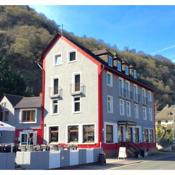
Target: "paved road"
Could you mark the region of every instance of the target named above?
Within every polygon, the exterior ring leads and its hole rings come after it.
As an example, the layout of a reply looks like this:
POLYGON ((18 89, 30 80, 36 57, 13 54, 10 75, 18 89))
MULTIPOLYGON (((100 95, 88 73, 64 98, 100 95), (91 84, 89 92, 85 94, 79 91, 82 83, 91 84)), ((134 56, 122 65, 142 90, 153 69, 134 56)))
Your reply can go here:
POLYGON ((122 166, 116 167, 111 168, 114 170, 175 170, 175 155, 171 155, 167 157, 166 156, 161 158, 158 159, 160 160, 145 160, 139 163, 130 164, 122 166))
POLYGON ((126 160, 108 159, 107 161, 107 165, 105 166, 95 164, 93 165, 83 165, 75 167, 71 167, 68 169, 85 170, 175 170, 175 152, 160 152, 155 155, 146 157, 147 158, 141 159, 126 160))

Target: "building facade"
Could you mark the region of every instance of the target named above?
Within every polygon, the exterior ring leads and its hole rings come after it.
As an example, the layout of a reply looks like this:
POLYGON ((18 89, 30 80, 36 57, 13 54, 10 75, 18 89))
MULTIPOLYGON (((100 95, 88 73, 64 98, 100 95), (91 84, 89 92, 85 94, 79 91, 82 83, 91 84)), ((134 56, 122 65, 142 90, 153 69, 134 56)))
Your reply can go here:
POLYGON ((57 34, 51 42, 43 54, 42 58, 43 64, 43 86, 42 92, 43 96, 42 103, 42 111, 44 138, 44 142, 48 144, 75 144, 79 147, 89 148, 102 147, 106 153, 118 151, 120 143, 126 142, 124 143, 130 142, 145 149, 150 149, 155 148, 155 129, 154 102, 153 89, 149 86, 141 81, 137 76, 136 70, 118 57, 107 50, 97 51, 93 53, 81 45, 65 34, 57 34))
POLYGON ((8 143, 18 142, 23 145, 31 144, 35 145, 37 144, 41 144, 43 140, 42 134, 41 121, 41 97, 24 97, 15 95, 7 94, 2 98, 2 99, 0 103, 1 109, 0 117, 0 121, 2 121, 11 125, 15 127, 16 129, 15 133, 9 132, 3 132, 2 135, 1 142, 8 143), (11 134, 11 137, 7 136, 11 134))

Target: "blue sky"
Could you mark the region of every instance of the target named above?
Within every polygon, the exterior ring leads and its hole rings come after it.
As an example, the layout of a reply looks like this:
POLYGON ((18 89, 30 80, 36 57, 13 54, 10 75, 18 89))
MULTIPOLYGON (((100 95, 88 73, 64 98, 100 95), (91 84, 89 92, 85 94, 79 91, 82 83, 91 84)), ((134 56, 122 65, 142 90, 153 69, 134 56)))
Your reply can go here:
POLYGON ((175 6, 30 6, 37 11, 45 14, 48 18, 52 19, 58 23, 56 24, 63 24, 64 28, 68 31, 72 32, 77 35, 82 36, 84 35, 98 39, 101 39, 108 43, 112 45, 116 44, 118 48, 122 50, 124 47, 128 47, 131 49, 135 49, 138 51, 143 51, 149 54, 160 54, 169 58, 173 61, 175 61, 175 6))

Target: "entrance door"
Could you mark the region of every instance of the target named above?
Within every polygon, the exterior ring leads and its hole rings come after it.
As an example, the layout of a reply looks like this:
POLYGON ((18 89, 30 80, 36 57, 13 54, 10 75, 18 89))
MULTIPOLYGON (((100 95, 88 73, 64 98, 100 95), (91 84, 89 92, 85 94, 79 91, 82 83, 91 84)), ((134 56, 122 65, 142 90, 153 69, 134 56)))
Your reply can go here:
POLYGON ((35 131, 21 131, 20 134, 19 140, 21 145, 36 145, 37 141, 37 132, 35 131))
POLYGON ((128 140, 129 142, 133 142, 133 128, 132 127, 128 127, 128 140))
POLYGON ((118 129, 118 134, 119 142, 124 142, 124 126, 119 126, 118 129))

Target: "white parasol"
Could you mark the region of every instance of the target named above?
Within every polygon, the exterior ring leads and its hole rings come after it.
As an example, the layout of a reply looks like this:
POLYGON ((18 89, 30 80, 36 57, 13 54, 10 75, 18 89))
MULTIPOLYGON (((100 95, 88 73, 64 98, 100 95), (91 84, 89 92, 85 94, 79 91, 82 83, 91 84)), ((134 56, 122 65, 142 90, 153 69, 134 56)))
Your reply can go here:
POLYGON ((5 123, 1 121, 0 122, 0 131, 15 131, 15 127, 6 123, 5 123))

